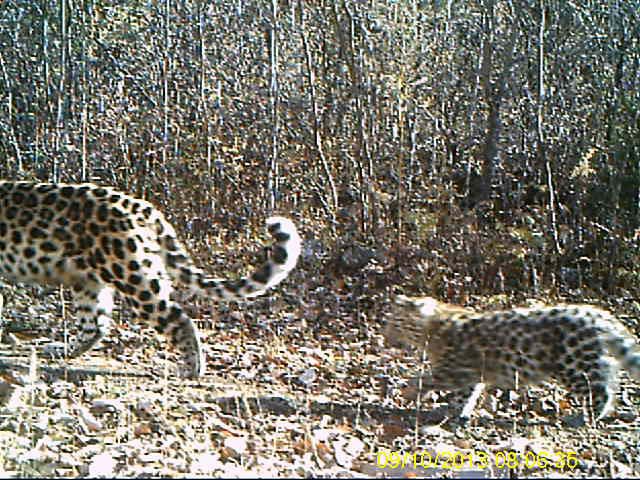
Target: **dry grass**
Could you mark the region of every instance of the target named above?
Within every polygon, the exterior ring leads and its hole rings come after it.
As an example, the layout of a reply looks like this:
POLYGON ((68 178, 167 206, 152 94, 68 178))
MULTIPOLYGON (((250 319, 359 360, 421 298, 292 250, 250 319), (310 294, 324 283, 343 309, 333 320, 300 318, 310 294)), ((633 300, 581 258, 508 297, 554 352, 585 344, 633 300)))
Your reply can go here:
MULTIPOLYGON (((449 412, 441 397, 431 392, 420 392, 420 415, 416 415, 416 402, 401 386, 419 368, 414 354, 384 347, 379 332, 384 309, 382 301, 367 310, 355 306, 346 291, 309 291, 303 301, 284 293, 245 305, 221 305, 214 320, 198 305, 208 359, 208 374, 200 381, 181 381, 172 376, 172 356, 151 330, 119 324, 116 333, 88 357, 68 362, 70 381, 26 372, 5 378, 0 415, 0 465, 2 476, 225 476, 415 476, 452 474, 505 475, 498 467, 509 460, 520 477, 602 477, 639 475, 639 419, 627 416, 595 426, 569 427, 571 414, 576 412, 557 390, 546 388, 530 389, 528 397, 519 396, 491 413, 479 408, 466 426, 447 419, 449 412), (80 378, 73 372, 93 370, 153 373, 153 378, 90 374, 80 378)), ((20 319, 23 312, 55 311, 55 292, 39 302, 20 292, 7 308, 20 319)), ((38 341, 30 339, 10 348, 14 357, 36 366, 46 366, 28 355, 38 341)), ((638 387, 630 384, 623 390, 634 402, 638 395, 638 387)))

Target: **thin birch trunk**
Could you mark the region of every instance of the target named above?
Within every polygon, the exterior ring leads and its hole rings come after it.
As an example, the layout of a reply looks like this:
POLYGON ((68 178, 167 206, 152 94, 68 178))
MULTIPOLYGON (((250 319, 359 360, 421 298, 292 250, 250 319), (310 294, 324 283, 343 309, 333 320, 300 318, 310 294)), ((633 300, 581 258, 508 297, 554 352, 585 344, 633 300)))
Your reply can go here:
POLYGON ((547 181, 549 200, 549 217, 554 249, 556 254, 560 254, 560 249, 557 226, 555 199, 555 192, 551 164, 548 157, 545 153, 544 120, 545 88, 545 61, 544 42, 546 22, 546 11, 545 0, 540 0, 540 20, 538 38, 538 94, 537 117, 537 153, 539 164, 544 162, 547 181))
POLYGON ((65 130, 65 110, 66 88, 67 66, 68 31, 67 24, 67 0, 61 0, 59 9, 60 23, 60 54, 59 58, 60 64, 60 72, 58 86, 58 90, 56 122, 55 153, 52 164, 52 178, 54 182, 59 181, 60 172, 59 171, 59 156, 63 149, 65 130))
POLYGON ((301 24, 301 33, 306 61, 307 73, 307 78, 309 85, 311 101, 314 138, 314 144, 325 178, 325 182, 329 190, 329 202, 323 202, 322 205, 326 207, 326 212, 330 219, 332 231, 335 233, 336 210, 338 203, 337 192, 333 176, 324 152, 322 139, 318 105, 315 84, 315 78, 314 65, 311 54, 306 30, 305 19, 304 0, 300 0, 301 24))
POLYGON ((267 181, 268 207, 269 211, 273 212, 276 208, 278 187, 278 146, 279 126, 280 121, 279 114, 279 96, 278 73, 278 4, 277 0, 272 0, 271 6, 272 22, 270 32, 270 96, 271 118, 271 154, 269 165, 267 181))

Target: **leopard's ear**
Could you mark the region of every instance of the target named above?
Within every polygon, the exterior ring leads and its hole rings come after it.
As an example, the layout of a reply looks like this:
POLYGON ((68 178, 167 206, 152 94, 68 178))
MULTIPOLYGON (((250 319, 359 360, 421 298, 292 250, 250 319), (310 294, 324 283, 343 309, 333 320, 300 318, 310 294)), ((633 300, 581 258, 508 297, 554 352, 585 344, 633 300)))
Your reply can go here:
POLYGON ((400 294, 395 297, 394 303, 401 306, 406 306, 411 305, 413 304, 413 300, 405 295, 400 294))
POLYGON ((435 314, 439 304, 441 303, 431 297, 408 297, 404 295, 397 295, 395 299, 395 304, 404 307, 410 307, 415 310, 420 312, 420 314, 427 317, 435 314))
POLYGON ((395 304, 404 307, 408 307, 419 308, 422 298, 416 297, 410 297, 400 294, 395 297, 395 304))

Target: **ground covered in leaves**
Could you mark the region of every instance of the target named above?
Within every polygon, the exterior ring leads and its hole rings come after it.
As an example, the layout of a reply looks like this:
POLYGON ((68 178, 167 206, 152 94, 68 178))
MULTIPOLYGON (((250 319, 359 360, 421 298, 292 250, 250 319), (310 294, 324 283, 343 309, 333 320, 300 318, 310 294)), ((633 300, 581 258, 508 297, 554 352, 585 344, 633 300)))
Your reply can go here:
POLYGON ((385 347, 380 332, 389 301, 386 294, 358 294, 358 287, 344 280, 314 284, 300 275, 273 295, 244 304, 208 305, 201 301, 188 303, 201 328, 208 358, 207 375, 200 381, 179 381, 171 372, 173 356, 152 331, 129 321, 124 305, 116 313, 116 331, 95 351, 79 360, 51 363, 39 358, 44 343, 62 338, 59 318, 68 316, 58 291, 19 287, 2 290, 5 298, 2 363, 17 362, 32 369, 16 372, 3 367, 0 419, 0 476, 95 476, 352 477, 572 477, 627 477, 640 475, 640 422, 636 414, 640 389, 627 380, 619 401, 619 416, 598 425, 584 425, 575 419, 576 409, 557 387, 530 388, 525 396, 510 395, 496 411, 481 407, 466 426, 449 419, 444 397, 434 392, 420 392, 407 386, 406 380, 420 369, 415 353, 385 347))

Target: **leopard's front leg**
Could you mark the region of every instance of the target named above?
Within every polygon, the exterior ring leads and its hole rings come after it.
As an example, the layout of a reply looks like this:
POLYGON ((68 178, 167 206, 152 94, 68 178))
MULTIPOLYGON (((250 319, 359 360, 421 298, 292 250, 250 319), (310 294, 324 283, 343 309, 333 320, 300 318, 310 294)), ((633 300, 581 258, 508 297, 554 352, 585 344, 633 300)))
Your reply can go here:
POLYGON ((78 283, 73 287, 74 303, 76 307, 78 319, 78 334, 70 340, 65 351, 65 345, 58 343, 48 345, 45 349, 45 354, 54 358, 62 358, 66 356, 72 358, 78 357, 91 349, 111 331, 112 319, 114 288, 94 282, 89 281, 82 283, 78 283))

